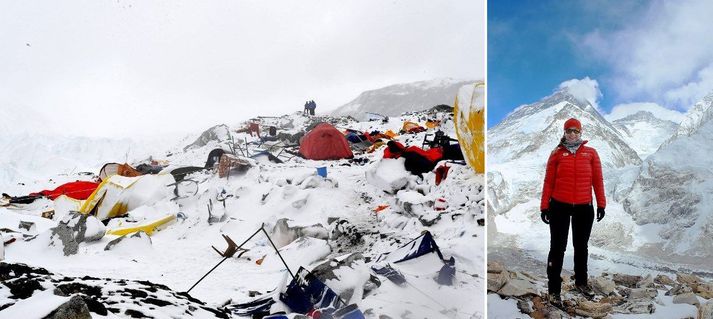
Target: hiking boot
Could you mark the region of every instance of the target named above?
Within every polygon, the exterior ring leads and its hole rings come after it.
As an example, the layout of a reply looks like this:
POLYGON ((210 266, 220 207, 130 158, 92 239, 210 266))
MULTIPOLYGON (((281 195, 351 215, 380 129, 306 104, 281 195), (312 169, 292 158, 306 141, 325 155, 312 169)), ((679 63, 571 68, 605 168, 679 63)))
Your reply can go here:
POLYGON ((549 293, 548 296, 548 301, 553 305, 557 307, 559 307, 562 305, 562 301, 561 297, 559 293, 549 293))
POLYGON ((589 285, 575 285, 575 290, 583 295, 584 297, 588 299, 592 299, 595 295, 592 289, 589 285))

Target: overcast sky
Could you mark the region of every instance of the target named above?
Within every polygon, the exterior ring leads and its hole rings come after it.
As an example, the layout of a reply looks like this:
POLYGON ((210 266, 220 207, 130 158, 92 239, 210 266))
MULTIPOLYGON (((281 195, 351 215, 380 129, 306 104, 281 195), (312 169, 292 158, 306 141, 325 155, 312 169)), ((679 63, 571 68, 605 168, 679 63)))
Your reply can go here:
POLYGON ((713 1, 701 0, 663 1, 574 0, 570 1, 549 0, 524 2, 520 1, 501 0, 488 3, 488 121, 491 126, 501 121, 507 114, 520 105, 536 102, 559 88, 560 84, 574 79, 597 84, 601 94, 597 96, 600 110, 608 112, 620 105, 645 102, 684 112, 704 96, 713 91, 713 42, 711 17, 713 1))
POLYGON ((393 84, 447 77, 462 79, 480 79, 484 77, 484 1, 174 1, 43 1, 0 1, 0 118, 12 118, 14 122, 2 124, 11 130, 53 131, 71 135, 120 137, 200 130, 219 123, 233 124, 255 115, 279 115, 302 109, 305 99, 315 99, 318 112, 335 108, 350 101, 363 91, 393 84))

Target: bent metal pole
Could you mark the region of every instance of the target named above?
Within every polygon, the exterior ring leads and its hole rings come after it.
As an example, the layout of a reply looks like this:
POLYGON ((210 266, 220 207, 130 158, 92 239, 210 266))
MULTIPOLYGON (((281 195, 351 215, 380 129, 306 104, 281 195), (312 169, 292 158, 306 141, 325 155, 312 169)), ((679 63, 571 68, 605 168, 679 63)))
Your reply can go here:
MULTIPOLYGON (((185 292, 188 293, 199 283, 213 271, 221 264, 231 256, 226 256, 217 264, 209 271, 194 284, 185 292)), ((251 236, 239 245, 237 249, 240 249, 244 245, 262 230, 263 232, 264 230, 262 225, 258 230, 254 232, 251 236)))

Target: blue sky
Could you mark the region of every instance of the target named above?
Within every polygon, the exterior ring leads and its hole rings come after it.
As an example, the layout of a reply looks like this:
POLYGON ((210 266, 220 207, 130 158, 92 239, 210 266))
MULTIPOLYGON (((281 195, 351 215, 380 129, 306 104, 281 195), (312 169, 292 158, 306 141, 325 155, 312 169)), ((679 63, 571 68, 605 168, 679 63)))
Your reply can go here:
POLYGON ((533 103, 550 94, 564 81, 588 77, 597 81, 602 94, 598 102, 600 109, 607 113, 616 105, 627 103, 652 102, 668 108, 684 111, 713 88, 713 38, 706 34, 713 25, 705 16, 713 10, 712 1, 681 1, 677 2, 653 1, 499 1, 488 1, 488 124, 493 127, 518 105, 533 103))

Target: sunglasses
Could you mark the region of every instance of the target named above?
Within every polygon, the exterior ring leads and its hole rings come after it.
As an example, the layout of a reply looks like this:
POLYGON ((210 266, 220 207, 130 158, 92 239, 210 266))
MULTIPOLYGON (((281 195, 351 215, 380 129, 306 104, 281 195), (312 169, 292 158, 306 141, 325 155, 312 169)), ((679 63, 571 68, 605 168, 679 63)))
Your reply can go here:
POLYGON ((580 134, 581 132, 579 130, 575 129, 566 129, 565 132, 569 134, 570 133, 580 134))

